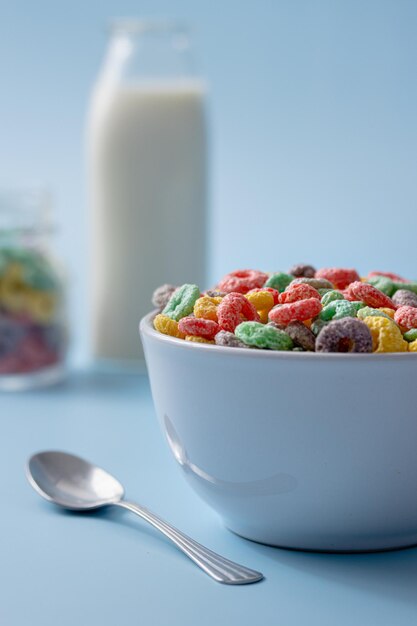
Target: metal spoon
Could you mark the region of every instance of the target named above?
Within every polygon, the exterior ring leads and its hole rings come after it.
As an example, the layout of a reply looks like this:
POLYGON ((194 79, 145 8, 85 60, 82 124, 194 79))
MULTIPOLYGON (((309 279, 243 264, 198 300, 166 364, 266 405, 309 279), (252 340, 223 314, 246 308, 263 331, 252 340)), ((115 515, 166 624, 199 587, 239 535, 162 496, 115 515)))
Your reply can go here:
POLYGON ((96 509, 110 505, 118 506, 130 510, 159 530, 202 569, 216 581, 228 584, 246 584, 259 581, 264 577, 261 573, 237 564, 206 548, 178 530, 142 506, 123 500, 124 488, 113 476, 79 457, 61 451, 46 451, 33 455, 28 461, 26 472, 29 483, 45 499, 67 509, 81 511, 96 509))

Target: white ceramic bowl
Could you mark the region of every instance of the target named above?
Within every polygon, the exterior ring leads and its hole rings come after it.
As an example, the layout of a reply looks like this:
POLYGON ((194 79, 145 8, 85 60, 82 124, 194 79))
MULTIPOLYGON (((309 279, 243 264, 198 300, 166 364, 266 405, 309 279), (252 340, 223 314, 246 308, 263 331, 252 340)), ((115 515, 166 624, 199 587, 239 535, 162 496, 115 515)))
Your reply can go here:
POLYGON ((192 487, 220 514, 228 528, 242 536, 259 542, 298 549, 341 551, 379 550, 417 544, 417 354, 327 354, 280 352, 237 349, 187 342, 162 335, 152 328, 153 313, 141 320, 140 327, 155 405, 160 423, 175 457, 192 487))

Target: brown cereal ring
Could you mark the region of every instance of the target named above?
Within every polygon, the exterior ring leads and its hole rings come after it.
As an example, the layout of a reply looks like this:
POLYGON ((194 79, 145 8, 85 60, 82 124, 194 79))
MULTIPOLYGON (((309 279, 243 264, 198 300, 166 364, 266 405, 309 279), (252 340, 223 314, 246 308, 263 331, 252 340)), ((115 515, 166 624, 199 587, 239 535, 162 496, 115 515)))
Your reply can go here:
POLYGON ((304 283, 309 285, 315 289, 333 289, 333 284, 326 279, 322 278, 317 278, 301 277, 299 278, 295 278, 290 284, 290 286, 297 284, 304 283))
POLYGON ((284 329, 286 333, 290 336, 296 346, 300 347, 307 351, 314 351, 316 338, 310 329, 306 327, 304 323, 295 321, 287 325, 284 329))
POLYGON ((299 277, 314 278, 316 270, 312 265, 302 264, 297 264, 292 266, 288 273, 288 274, 292 275, 297 278, 299 277))
POLYGON ((366 353, 372 352, 373 344, 371 331, 365 323, 355 318, 346 317, 342 319, 329 322, 320 332, 316 339, 316 352, 343 352, 366 353))

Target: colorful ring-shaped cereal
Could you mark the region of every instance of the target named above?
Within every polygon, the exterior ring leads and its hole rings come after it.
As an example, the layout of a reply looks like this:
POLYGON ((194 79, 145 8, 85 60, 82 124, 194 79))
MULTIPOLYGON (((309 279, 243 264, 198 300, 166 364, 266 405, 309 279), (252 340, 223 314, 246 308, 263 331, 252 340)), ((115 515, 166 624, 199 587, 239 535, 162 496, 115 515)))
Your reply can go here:
POLYGON ((167 316, 163 314, 157 314, 153 322, 154 328, 163 334, 181 339, 185 339, 185 334, 181 332, 178 327, 178 322, 167 316))
POLYGON ((400 276, 394 273, 388 272, 372 271, 368 273, 368 278, 371 278, 375 276, 380 276, 385 277, 395 282, 405 283, 409 281, 400 276))
POLYGON ((360 279, 359 275, 355 269, 337 268, 322 268, 316 272, 315 277, 320 278, 326 279, 334 285, 338 289, 344 289, 351 283, 355 281, 359 281, 360 279))
POLYGON ((323 308, 320 314, 320 319, 327 321, 341 319, 347 317, 356 317, 359 310, 364 306, 363 302, 351 301, 346 300, 333 300, 323 308))
POLYGON ((322 306, 320 300, 316 298, 310 298, 305 300, 301 300, 287 304, 279 305, 271 310, 269 314, 269 318, 270 320, 280 324, 287 324, 293 321, 304 321, 316 317, 322 309, 322 306))
POLYGON ((259 288, 263 286, 268 277, 266 273, 256 270, 237 270, 226 275, 219 283, 217 289, 222 292, 230 293, 232 292, 244 294, 250 290, 255 288, 259 288))
POLYGON ((176 321, 177 321, 193 312, 193 308, 196 301, 200 296, 200 290, 197 285, 189 284, 184 284, 174 292, 162 312, 165 315, 176 321))
POLYGON ((269 287, 275 289, 280 292, 283 292, 289 284, 293 281, 294 277, 292 275, 281 272, 277 272, 268 277, 263 287, 269 287))
POLYGON ((225 330, 230 332, 234 332, 236 326, 240 324, 243 318, 250 321, 259 321, 259 316, 255 308, 244 295, 237 293, 231 293, 224 297, 217 310, 218 322, 221 330, 225 330))
POLYGON ((310 285, 303 283, 295 284, 291 283, 286 289, 285 291, 280 294, 279 301, 282 304, 295 302, 299 300, 304 300, 310 298, 314 298, 321 299, 319 292, 315 288, 310 285))
POLYGON ((248 346, 242 342, 237 338, 235 334, 230 332, 221 330, 217 333, 215 337, 215 341, 216 345, 224 346, 228 347, 237 348, 247 348, 248 346))
POLYGON ((396 306, 390 297, 373 286, 367 283, 357 281, 350 284, 344 292, 346 298, 351 301, 362 301, 367 305, 374 308, 386 307, 389 308, 396 309, 396 306))
POLYGON ((394 317, 395 322, 407 330, 417 328, 417 308, 412 306, 400 306, 396 311, 394 317))
POLYGON ((332 283, 326 279, 322 278, 317 278, 299 277, 301 278, 296 278, 292 281, 291 285, 300 284, 307 284, 311 286, 317 290, 322 289, 335 289, 332 283))
POLYGON ((338 300, 344 300, 344 295, 340 292, 342 291, 334 290, 328 290, 322 295, 321 300, 321 302, 323 307, 327 306, 329 303, 338 300))
POLYGON ((316 270, 312 265, 304 264, 297 264, 292 266, 288 272, 288 274, 293 276, 297 278, 297 277, 301 277, 314 278, 316 270))
POLYGON ((293 341, 295 346, 301 348, 306 351, 315 351, 315 336, 311 330, 305 326, 302 322, 294 321, 289 324, 285 327, 285 331, 290 337, 293 341))
POLYGON ((263 286, 265 287, 251 289, 247 294, 245 294, 247 298, 250 294, 261 292, 265 292, 265 291, 269 293, 273 296, 273 301, 274 305, 278 304, 279 302, 279 298, 280 294, 279 291, 273 288, 263 286))
POLYGON ((400 329, 394 321, 383 317, 371 317, 364 318, 364 322, 368 327, 372 335, 373 345, 373 352, 379 353, 394 352, 403 352, 408 351, 408 343, 404 340, 400 329))
POLYGON ((205 339, 212 340, 219 331, 220 329, 218 323, 210 319, 199 318, 188 316, 181 318, 178 324, 179 331, 185 335, 189 335, 201 337, 205 339))
POLYGON ((265 349, 278 350, 290 350, 293 346, 292 340, 286 332, 277 329, 273 327, 256 322, 247 321, 249 322, 243 322, 236 327, 235 332, 238 339, 247 345, 265 349))
POLYGON ((257 311, 265 310, 269 311, 275 305, 274 298, 273 294, 267 289, 255 289, 257 290, 252 290, 244 296, 251 302, 257 311))
POLYGON ((396 291, 392 297, 394 304, 399 307, 406 306, 417 307, 417 294, 411 291, 403 289, 399 289, 401 290, 396 291))
POLYGON ((413 341, 417 340, 417 328, 414 328, 409 330, 404 333, 403 338, 408 342, 415 342, 413 341))
POLYGON ((367 277, 366 282, 372 285, 388 296, 392 297, 396 290, 395 284, 392 280, 387 277, 379 276, 372 277, 367 277))
POLYGON ((371 331, 365 323, 357 319, 348 317, 338 320, 329 322, 320 332, 317 337, 315 347, 317 352, 344 352, 367 353, 372 352, 372 338, 371 331))
POLYGON ((217 308, 221 301, 222 301, 222 297, 217 297, 203 296, 196 300, 194 307, 194 314, 196 318, 203 318, 211 320, 217 322, 217 308))
POLYGON ((152 298, 152 303, 155 308, 161 310, 167 305, 172 295, 176 291, 177 287, 170 284, 164 284, 157 288, 154 292, 152 298))

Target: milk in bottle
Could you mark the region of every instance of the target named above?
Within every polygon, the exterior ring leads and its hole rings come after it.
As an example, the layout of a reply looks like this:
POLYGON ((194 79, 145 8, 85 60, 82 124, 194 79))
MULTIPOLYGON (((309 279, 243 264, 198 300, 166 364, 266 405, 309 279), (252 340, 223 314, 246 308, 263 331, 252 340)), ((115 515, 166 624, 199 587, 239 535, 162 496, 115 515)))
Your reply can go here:
POLYGON ((185 32, 169 24, 128 22, 116 26, 107 60, 93 92, 89 118, 88 141, 91 212, 91 263, 90 300, 92 350, 95 357, 120 360, 140 359, 142 355, 138 331, 139 319, 150 310, 152 291, 162 283, 180 284, 187 282, 205 286, 206 231, 205 220, 206 198, 206 154, 205 83, 191 72, 188 64, 189 54, 185 32))

